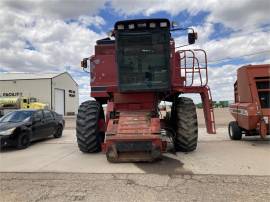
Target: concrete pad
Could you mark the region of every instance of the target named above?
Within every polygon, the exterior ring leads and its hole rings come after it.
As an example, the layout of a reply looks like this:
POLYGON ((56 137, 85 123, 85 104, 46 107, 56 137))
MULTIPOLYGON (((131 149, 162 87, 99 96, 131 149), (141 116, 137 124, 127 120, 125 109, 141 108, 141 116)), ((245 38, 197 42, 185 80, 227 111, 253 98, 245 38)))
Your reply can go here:
POLYGON ((182 153, 170 153, 164 154, 163 160, 155 163, 124 163, 114 164, 107 162, 105 155, 101 153, 95 154, 84 154, 78 150, 74 129, 68 129, 64 131, 64 136, 59 139, 50 138, 46 140, 37 142, 33 144, 26 150, 17 150, 9 148, 0 153, 0 172, 67 172, 90 173, 145 173, 168 174, 207 174, 242 175, 270 175, 270 163, 269 159, 270 147, 270 139, 262 140, 258 138, 246 138, 242 141, 230 141, 227 134, 227 128, 219 128, 217 135, 212 135, 206 134, 205 128, 200 128, 199 133, 199 142, 197 150, 188 154, 182 153))

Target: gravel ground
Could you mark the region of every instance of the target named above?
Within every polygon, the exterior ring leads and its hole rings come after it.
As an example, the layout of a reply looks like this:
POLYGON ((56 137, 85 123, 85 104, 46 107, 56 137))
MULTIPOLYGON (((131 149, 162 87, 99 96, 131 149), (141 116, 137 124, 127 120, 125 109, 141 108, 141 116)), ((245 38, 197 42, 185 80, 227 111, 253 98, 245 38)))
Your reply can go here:
POLYGON ((123 201, 206 201, 246 201, 270 201, 270 176, 239 176, 205 175, 160 175, 150 174, 146 175, 142 174, 96 174, 44 173, 1 173, 1 184, 0 201, 27 201, 31 202, 46 201, 60 202, 75 201, 114 201, 118 202, 123 201))

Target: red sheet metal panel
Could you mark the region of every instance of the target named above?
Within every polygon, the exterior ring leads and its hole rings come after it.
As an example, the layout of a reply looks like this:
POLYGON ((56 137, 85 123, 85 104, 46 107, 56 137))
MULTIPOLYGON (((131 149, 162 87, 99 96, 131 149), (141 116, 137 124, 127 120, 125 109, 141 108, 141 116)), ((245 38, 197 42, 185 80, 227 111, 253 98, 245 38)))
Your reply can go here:
POLYGON ((135 134, 142 135, 147 135, 151 134, 151 130, 150 126, 151 122, 150 121, 149 112, 147 111, 139 111, 135 112, 131 111, 133 112, 120 112, 120 116, 118 126, 117 134, 126 134, 131 135, 135 134))

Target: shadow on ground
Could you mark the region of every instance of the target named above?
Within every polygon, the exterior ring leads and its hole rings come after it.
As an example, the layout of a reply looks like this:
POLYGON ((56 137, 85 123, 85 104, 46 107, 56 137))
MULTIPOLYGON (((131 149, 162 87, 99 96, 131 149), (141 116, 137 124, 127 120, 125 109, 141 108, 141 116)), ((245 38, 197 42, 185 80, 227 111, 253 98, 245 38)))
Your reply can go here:
POLYGON ((242 140, 239 141, 243 141, 243 142, 252 144, 252 146, 262 145, 266 145, 270 144, 270 136, 264 137, 266 138, 262 138, 259 136, 245 136, 245 138, 244 136, 242 140))
POLYGON ((167 156, 163 156, 162 160, 156 161, 158 162, 146 163, 138 163, 134 164, 139 168, 142 169, 145 173, 156 174, 164 175, 173 174, 193 174, 193 172, 184 168, 183 165, 184 165, 181 161, 171 157, 167 156))
POLYGON ((49 140, 56 139, 52 137, 47 137, 39 140, 36 140, 31 142, 28 148, 24 149, 17 149, 16 146, 13 145, 12 147, 12 145, 6 146, 1 147, 0 149, 0 153, 11 152, 21 151, 29 149, 29 147, 33 147, 31 146, 36 145, 42 143, 43 143, 49 140))

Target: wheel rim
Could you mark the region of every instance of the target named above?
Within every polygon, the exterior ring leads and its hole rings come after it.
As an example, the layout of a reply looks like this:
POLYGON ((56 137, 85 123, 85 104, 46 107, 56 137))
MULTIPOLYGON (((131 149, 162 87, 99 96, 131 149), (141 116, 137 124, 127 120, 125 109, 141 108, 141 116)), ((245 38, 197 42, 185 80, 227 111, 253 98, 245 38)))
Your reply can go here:
POLYGON ((22 137, 22 141, 21 142, 22 146, 27 146, 29 144, 29 140, 28 135, 27 137, 26 135, 22 137))
POLYGON ((60 125, 57 130, 57 136, 60 136, 61 135, 61 131, 62 129, 60 125))

